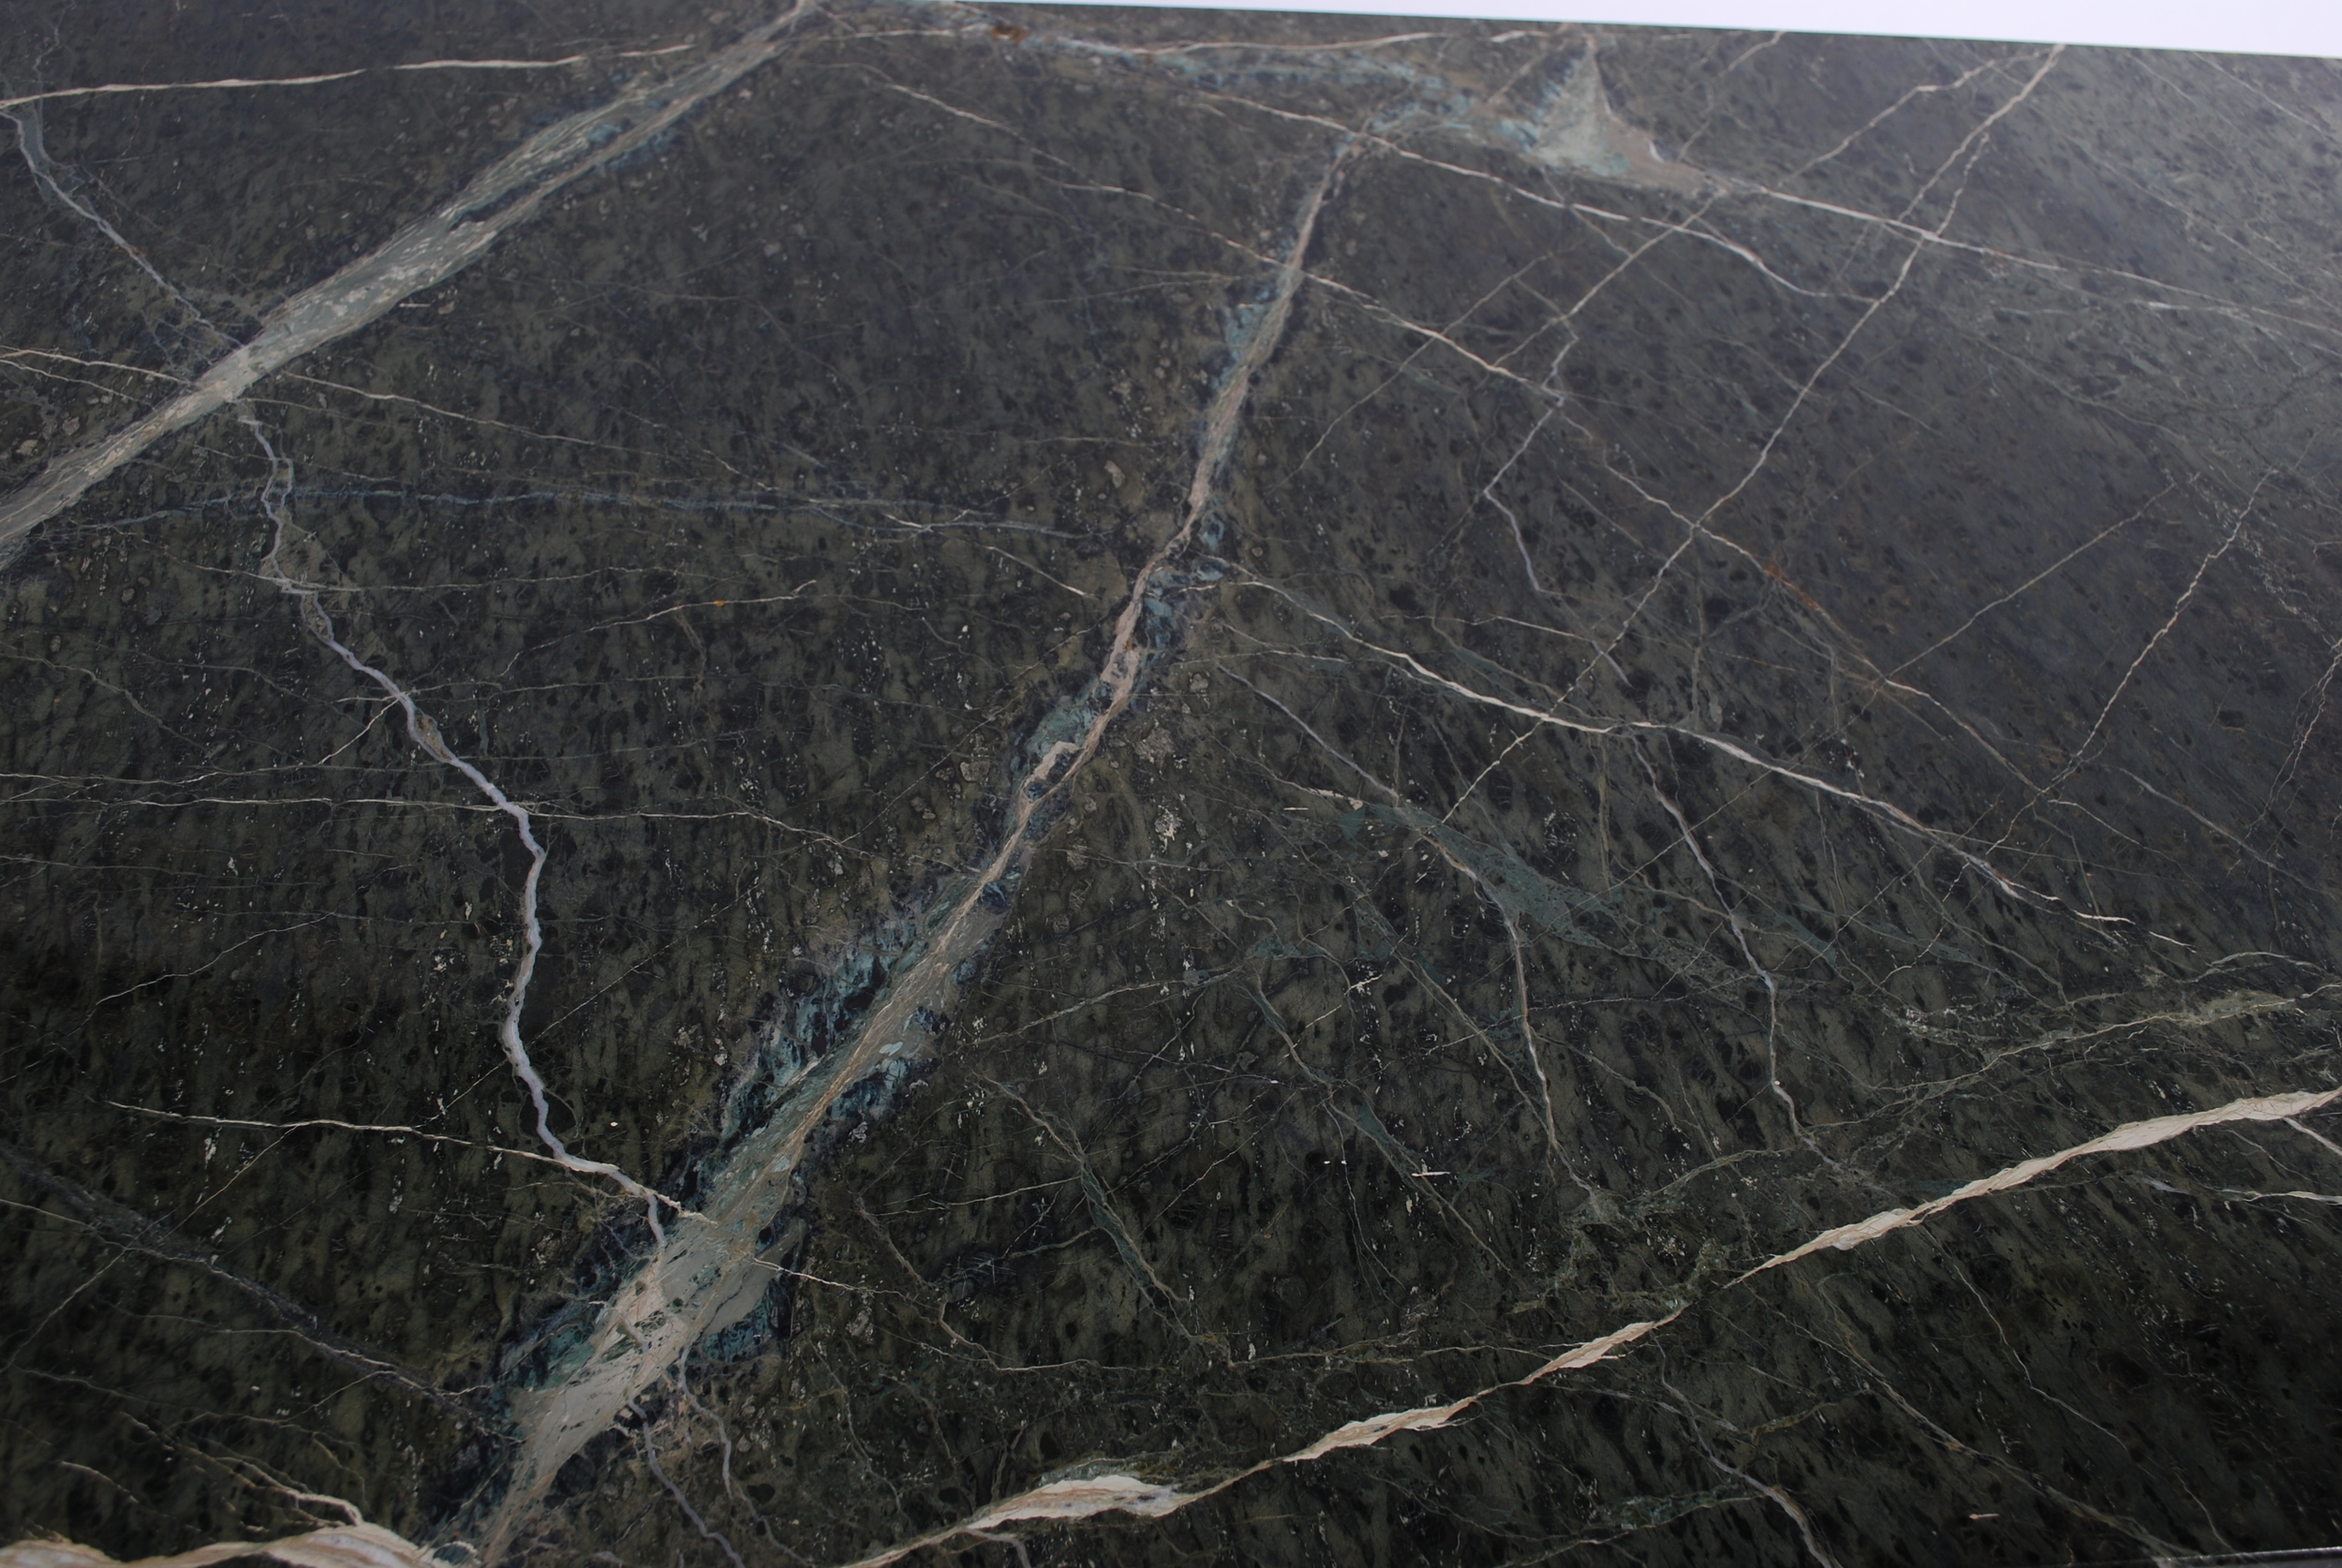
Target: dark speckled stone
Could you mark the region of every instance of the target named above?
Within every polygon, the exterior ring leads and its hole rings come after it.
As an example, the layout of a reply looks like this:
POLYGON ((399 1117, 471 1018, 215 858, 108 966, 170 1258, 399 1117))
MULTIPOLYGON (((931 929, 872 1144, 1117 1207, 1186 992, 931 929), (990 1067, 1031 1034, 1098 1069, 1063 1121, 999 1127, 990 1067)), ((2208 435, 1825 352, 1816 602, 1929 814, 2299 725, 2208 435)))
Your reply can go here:
POLYGON ((2342 1542, 2342 1074, 2334 676, 2342 664, 2342 76, 2327 62, 1700 32, 898 4, 233 7, 26 0, 1 21, 0 804, 0 1540, 55 1535, 123 1558, 307 1535, 305 1562, 1274 1564, 2101 1564, 2342 1542))

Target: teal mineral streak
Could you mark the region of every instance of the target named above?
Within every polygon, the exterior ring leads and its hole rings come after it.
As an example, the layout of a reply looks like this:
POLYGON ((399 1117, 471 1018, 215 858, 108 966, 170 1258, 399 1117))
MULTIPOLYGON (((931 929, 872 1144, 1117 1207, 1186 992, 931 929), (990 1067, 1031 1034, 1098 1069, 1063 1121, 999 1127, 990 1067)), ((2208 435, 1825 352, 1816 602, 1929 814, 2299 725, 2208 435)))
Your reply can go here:
MULTIPOLYGON (((736 1143, 706 1174, 703 1195, 672 1235, 613 1296, 596 1327, 593 1355, 564 1381, 512 1394, 519 1442, 509 1482, 464 1521, 492 1557, 501 1552, 568 1458, 700 1345, 734 1332, 767 1302, 777 1215, 795 1200, 842 1123, 883 1106, 934 1048, 919 1019, 947 1014, 946 994, 1006 921, 1024 868, 1070 798, 1064 787, 1176 645, 1184 623, 1177 609, 1178 566, 1215 503, 1220 477, 1235 446, 1252 383, 1283 334, 1317 217, 1357 142, 1342 138, 1304 202, 1268 303, 1250 318, 1207 407, 1183 521, 1134 580, 1099 677, 1036 727, 1059 729, 1064 737, 1018 747, 1030 767, 1012 791, 1004 828, 983 870, 951 884, 925 914, 879 995, 832 1048, 789 1083, 771 1113, 753 1124, 744 1115, 736 1143)), ((878 971, 875 953, 866 972, 857 958, 844 968, 847 981, 878 971)))

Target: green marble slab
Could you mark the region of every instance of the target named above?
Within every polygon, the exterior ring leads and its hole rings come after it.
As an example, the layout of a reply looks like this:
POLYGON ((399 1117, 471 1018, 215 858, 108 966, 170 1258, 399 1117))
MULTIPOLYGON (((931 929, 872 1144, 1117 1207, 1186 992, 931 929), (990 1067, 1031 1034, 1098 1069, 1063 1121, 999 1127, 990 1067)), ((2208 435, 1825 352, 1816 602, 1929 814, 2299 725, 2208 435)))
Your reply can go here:
POLYGON ((0 1564, 256 1559, 315 1564, 2053 1564, 2298 1551, 2342 1542, 2342 971, 2335 682, 2342 647, 2342 73, 2323 61, 1685 30, 838 0, 787 7, 23 2, 0 32, 0 1564))

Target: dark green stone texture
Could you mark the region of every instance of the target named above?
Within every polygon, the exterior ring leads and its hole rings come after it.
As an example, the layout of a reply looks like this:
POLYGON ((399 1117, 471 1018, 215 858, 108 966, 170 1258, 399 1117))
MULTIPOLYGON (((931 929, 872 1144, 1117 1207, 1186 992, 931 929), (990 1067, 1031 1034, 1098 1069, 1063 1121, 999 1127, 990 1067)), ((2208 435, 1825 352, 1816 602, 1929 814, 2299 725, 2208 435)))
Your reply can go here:
POLYGON ((837 3, 786 15, 663 4, 22 4, 0 18, 0 1541, 55 1534, 122 1558, 293 1536, 358 1513, 450 1562, 1150 1564, 2025 1564, 2304 1547, 2342 1542, 2342 74, 2326 63, 2009 45, 1258 14, 837 3), (741 1190, 745 1228, 692 1280, 666 1279, 638 1183, 674 1246, 741 1190), (534 904, 542 939, 516 1018, 564 1168, 501 1042, 534 904), (600 1368, 622 1383, 554 1447, 540 1412, 600 1368), (446 208, 431 267, 386 273, 403 230, 446 208), (230 387, 235 352, 292 322, 299 348, 230 387), (478 194, 499 159, 550 148, 518 193, 478 194))

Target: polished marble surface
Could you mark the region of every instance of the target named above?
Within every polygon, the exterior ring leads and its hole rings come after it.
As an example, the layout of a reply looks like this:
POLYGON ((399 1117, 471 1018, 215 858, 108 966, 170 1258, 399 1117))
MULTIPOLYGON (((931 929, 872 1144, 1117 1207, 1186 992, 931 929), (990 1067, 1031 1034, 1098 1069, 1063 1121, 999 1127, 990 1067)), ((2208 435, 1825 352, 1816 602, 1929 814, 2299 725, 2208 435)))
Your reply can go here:
POLYGON ((1702 32, 941 6, 26 4, 0 20, 10 155, 0 169, 0 1216, 10 1255, 0 1355, 1 1562, 258 1548, 348 1563, 2029 1563, 2303 1548, 2342 1541, 2335 671, 2342 666, 2342 68, 2312 61, 1702 32))

